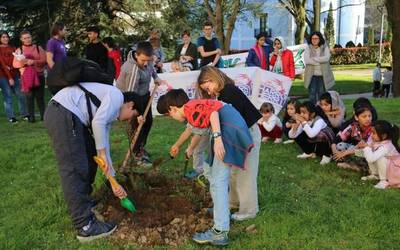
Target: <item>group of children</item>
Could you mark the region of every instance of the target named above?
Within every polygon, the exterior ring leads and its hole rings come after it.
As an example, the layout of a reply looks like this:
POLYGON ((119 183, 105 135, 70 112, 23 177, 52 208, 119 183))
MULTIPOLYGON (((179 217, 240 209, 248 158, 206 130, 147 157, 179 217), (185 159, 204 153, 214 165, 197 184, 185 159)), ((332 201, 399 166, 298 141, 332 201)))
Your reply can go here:
POLYGON ((290 143, 295 142, 303 152, 296 157, 302 159, 309 159, 321 157, 320 165, 329 164, 332 160, 336 162, 338 167, 363 172, 362 180, 380 180, 374 187, 380 189, 391 187, 400 187, 400 152, 398 144, 399 134, 399 128, 395 125, 383 120, 377 120, 377 112, 368 99, 359 97, 353 104, 353 115, 347 121, 345 107, 337 91, 328 91, 322 95, 316 105, 308 101, 301 103, 295 99, 290 99, 287 103, 282 122, 274 112, 273 106, 269 103, 265 103, 261 106, 260 111, 263 117, 258 121, 263 137, 261 141, 265 142, 271 139, 276 143, 281 143, 283 135, 289 139, 282 143, 290 143))

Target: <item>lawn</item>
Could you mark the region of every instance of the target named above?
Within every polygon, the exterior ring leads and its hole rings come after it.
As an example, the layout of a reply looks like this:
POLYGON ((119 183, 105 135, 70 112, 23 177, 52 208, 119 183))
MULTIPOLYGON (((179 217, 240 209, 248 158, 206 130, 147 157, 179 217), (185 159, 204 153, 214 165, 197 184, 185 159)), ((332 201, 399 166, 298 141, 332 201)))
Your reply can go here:
MULTIPOLYGON (((400 190, 375 190, 371 183, 361 183, 359 174, 338 169, 332 164, 321 167, 317 160, 301 161, 294 158, 299 152, 295 145, 280 145, 264 144, 261 149, 259 183, 259 195, 261 211, 256 219, 240 223, 234 223, 230 233, 231 243, 228 249, 398 249, 400 242, 400 190), (244 229, 254 223, 258 229, 256 234, 245 233, 244 229)), ((107 240, 102 240, 87 244, 80 244, 76 239, 62 195, 54 156, 42 123, 28 124, 24 122, 14 125, 8 123, 1 113, 0 130, 2 145, 0 152, 0 163, 3 173, 0 177, 0 249, 135 249, 135 246, 127 246, 107 240)), ((147 148, 154 158, 164 156, 176 138, 178 132, 183 130, 183 125, 166 118, 156 117, 147 148)), ((125 138, 125 126, 117 125, 113 127, 111 139, 113 158, 117 165, 121 162, 128 144, 125 138)), ((400 104, 400 99, 381 100, 372 100, 381 118, 400 124, 400 117, 397 109, 400 104)), ((183 162, 182 156, 177 161, 167 164, 164 169, 167 174, 175 168, 182 168, 183 162)), ((180 249, 201 249, 196 245, 189 242, 180 249)), ((103 177, 99 175, 97 179, 97 187, 101 182, 103 177)), ((346 100, 346 106, 351 107, 351 101, 346 100)))
MULTIPOLYGON (((345 75, 338 72, 334 72, 335 76, 335 84, 333 90, 337 91, 341 94, 345 94, 364 93, 372 91, 372 83, 371 77, 367 76, 363 76, 345 75)), ((308 90, 304 86, 304 80, 300 79, 296 79, 294 82, 289 94, 291 96, 295 96, 308 97, 308 90)))

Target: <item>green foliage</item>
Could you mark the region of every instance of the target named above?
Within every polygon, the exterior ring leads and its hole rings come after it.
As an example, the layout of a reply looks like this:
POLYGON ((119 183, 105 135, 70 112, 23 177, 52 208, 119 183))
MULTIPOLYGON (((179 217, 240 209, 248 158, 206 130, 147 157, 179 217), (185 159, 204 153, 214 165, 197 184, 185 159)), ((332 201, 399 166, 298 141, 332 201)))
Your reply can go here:
MULTIPOLYGON (((372 63, 376 63, 379 59, 379 45, 373 45, 375 46, 350 48, 332 49, 331 52, 331 57, 330 62, 335 65, 344 64, 357 64, 372 63)), ((382 63, 391 63, 391 49, 390 44, 383 44, 382 51, 382 63)))
POLYGON ((369 27, 368 28, 368 45, 371 46, 375 44, 375 31, 373 27, 371 26, 369 27))
POLYGON ((331 49, 333 47, 335 43, 334 22, 333 15, 333 11, 332 2, 330 2, 328 14, 324 33, 328 44, 331 49))

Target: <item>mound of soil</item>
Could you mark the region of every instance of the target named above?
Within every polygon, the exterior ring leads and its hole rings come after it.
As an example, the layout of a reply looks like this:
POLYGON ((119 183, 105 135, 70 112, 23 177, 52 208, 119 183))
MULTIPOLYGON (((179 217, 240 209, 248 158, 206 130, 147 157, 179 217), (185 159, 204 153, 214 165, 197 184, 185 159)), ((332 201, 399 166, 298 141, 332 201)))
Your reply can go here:
POLYGON ((182 178, 176 179, 170 179, 161 175, 150 175, 152 176, 130 174, 129 178, 120 182, 126 190, 130 199, 134 202, 137 212, 132 214, 121 206, 118 198, 115 197, 110 189, 106 187, 101 188, 94 197, 102 197, 96 209, 96 216, 101 220, 112 220, 119 223, 117 230, 111 238, 120 242, 133 243, 143 247, 147 247, 157 245, 168 245, 176 247, 192 236, 194 232, 206 230, 212 225, 212 219, 207 213, 207 208, 211 206, 211 200, 207 191, 194 182, 186 180, 182 178))

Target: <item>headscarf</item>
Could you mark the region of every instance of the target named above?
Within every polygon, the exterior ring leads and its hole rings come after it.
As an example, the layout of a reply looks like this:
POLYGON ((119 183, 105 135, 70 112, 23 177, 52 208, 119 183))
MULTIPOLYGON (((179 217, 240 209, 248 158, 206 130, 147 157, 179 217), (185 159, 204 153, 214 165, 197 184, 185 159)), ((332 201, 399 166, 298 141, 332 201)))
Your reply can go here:
POLYGON ((284 37, 278 36, 274 38, 274 43, 276 40, 280 41, 281 45, 281 48, 279 50, 276 61, 273 67, 272 72, 274 72, 280 74, 283 72, 283 69, 281 56, 283 52, 286 48, 286 44, 283 38, 284 37))

